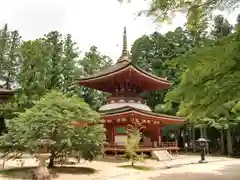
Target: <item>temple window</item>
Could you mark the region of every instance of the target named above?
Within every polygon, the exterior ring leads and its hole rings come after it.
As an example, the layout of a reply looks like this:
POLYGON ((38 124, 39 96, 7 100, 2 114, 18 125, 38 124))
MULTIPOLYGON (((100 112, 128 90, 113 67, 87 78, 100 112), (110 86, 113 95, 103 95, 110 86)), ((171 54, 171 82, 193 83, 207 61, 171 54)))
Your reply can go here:
POLYGON ((120 127, 116 127, 115 130, 115 134, 126 134, 126 127, 124 126, 118 126, 120 127))

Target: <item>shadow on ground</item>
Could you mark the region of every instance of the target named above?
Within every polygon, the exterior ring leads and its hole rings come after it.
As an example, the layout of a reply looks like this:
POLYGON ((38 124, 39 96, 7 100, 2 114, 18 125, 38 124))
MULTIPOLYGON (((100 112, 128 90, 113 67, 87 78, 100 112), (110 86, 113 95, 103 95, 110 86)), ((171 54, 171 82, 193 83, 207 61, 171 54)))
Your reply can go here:
POLYGON ((225 166, 224 169, 218 171, 217 170, 218 174, 210 173, 192 173, 188 172, 184 173, 179 173, 163 174, 157 177, 151 178, 151 180, 171 180, 175 178, 176 178, 179 180, 239 180, 240 178, 240 172, 239 174, 240 165, 236 165, 232 166, 225 166))
POLYGON ((154 168, 147 166, 137 165, 131 166, 133 165, 122 165, 117 167, 128 169, 132 169, 146 171, 150 171, 154 168))
POLYGON ((106 156, 108 157, 104 157, 98 160, 98 161, 102 162, 113 163, 124 163, 129 161, 122 157, 115 158, 117 157, 106 156))
MULTIPOLYGON (((89 175, 97 172, 97 170, 91 168, 85 167, 66 167, 62 166, 64 167, 55 167, 50 169, 50 173, 51 173, 53 178, 57 178, 60 174, 73 174, 75 175, 89 174, 89 175)), ((4 170, 0 170, 0 175, 12 179, 29 179, 32 177, 32 173, 35 169, 36 171, 36 167, 26 167, 22 168, 16 168, 4 170)))

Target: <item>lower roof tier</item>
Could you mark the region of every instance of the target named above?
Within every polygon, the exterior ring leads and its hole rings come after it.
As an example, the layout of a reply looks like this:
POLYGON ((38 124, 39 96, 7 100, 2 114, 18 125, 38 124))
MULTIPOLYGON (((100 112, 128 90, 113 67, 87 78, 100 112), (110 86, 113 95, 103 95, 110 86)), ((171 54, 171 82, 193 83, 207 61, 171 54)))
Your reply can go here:
POLYGON ((181 117, 165 115, 166 114, 160 114, 133 108, 131 107, 123 107, 125 108, 120 108, 113 110, 100 113, 102 118, 105 120, 105 123, 111 123, 115 124, 122 123, 126 123, 130 120, 131 121, 139 121, 144 124, 154 124, 158 125, 175 124, 183 124, 185 123, 185 119, 181 118, 181 117))
POLYGON ((119 89, 115 88, 119 85, 121 86, 125 83, 129 83, 134 86, 136 86, 138 93, 144 92, 147 91, 153 91, 161 89, 165 89, 171 87, 171 82, 166 79, 155 76, 139 68, 130 62, 124 61, 123 61, 112 66, 91 76, 83 78, 77 79, 76 80, 77 83, 84 86, 95 89, 105 92, 114 93, 119 89))

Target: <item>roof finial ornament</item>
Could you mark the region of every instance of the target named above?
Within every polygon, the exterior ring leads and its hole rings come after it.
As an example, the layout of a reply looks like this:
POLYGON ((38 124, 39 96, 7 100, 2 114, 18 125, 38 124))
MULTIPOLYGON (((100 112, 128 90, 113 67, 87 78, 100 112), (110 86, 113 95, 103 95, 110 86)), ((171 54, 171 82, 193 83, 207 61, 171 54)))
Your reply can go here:
POLYGON ((128 55, 127 44, 127 35, 126 26, 124 27, 123 36, 123 43, 122 56, 127 56, 128 55))
POLYGON ((128 53, 127 42, 127 33, 126 26, 124 26, 123 37, 123 42, 122 53, 120 57, 117 62, 128 61, 130 61, 129 52, 128 53))

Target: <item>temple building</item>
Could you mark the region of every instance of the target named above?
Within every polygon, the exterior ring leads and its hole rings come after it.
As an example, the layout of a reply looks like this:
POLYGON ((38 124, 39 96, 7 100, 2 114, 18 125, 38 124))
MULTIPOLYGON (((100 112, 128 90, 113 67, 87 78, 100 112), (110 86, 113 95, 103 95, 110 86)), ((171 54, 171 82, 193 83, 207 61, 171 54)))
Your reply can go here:
POLYGON ((107 143, 118 146, 123 146, 128 136, 128 129, 129 125, 141 124, 143 128, 142 132, 143 136, 141 147, 161 147, 162 130, 165 125, 172 124, 184 124, 184 119, 178 117, 155 113, 151 110, 144 99, 139 95, 143 92, 146 92, 169 88, 171 87, 171 82, 166 79, 155 76, 134 65, 131 60, 131 57, 127 49, 127 39, 126 28, 124 28, 122 54, 114 65, 108 68, 98 72, 88 77, 77 79, 77 84, 101 91, 109 93, 107 103, 99 108, 99 112, 104 122, 106 130, 107 143))

